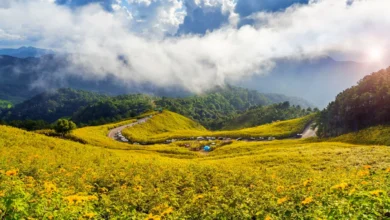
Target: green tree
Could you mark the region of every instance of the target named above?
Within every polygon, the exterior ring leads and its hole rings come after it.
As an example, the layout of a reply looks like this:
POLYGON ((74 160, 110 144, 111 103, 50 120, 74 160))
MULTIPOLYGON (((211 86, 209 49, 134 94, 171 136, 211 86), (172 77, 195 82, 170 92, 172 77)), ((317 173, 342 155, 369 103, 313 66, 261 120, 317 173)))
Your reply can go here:
POLYGON ((59 119, 56 123, 54 127, 55 131, 63 136, 71 131, 76 128, 77 128, 76 124, 74 122, 64 119, 59 119))

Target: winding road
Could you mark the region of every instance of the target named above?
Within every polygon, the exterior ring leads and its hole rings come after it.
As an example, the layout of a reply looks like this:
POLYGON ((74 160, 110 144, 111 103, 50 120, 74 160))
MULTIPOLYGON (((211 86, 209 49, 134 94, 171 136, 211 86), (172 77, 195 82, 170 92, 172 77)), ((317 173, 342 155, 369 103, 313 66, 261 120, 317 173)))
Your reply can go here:
POLYGON ((108 134, 108 137, 115 140, 123 142, 128 142, 128 140, 126 138, 122 137, 122 131, 127 128, 135 126, 135 125, 145 123, 148 119, 152 118, 150 116, 145 118, 140 119, 135 122, 118 127, 110 130, 108 134))

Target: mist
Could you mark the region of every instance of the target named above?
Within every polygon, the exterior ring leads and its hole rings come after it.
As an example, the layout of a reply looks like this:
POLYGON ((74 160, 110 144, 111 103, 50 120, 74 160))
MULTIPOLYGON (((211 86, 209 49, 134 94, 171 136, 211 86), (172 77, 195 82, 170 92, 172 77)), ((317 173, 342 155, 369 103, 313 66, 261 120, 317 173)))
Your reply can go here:
MULTIPOLYGON (((286 59, 301 60, 314 58, 336 52, 340 54, 356 54, 364 59, 366 55, 373 47, 387 49, 389 44, 390 16, 384 9, 390 9, 390 2, 380 0, 360 1, 322 0, 312 1, 307 5, 294 5, 284 11, 276 12, 263 12, 251 15, 255 25, 248 25, 237 28, 237 18, 231 16, 229 24, 204 35, 172 35, 175 29, 169 29, 170 35, 141 33, 137 31, 129 14, 121 10, 107 11, 97 4, 88 5, 75 9, 57 5, 50 1, 38 0, 18 1, 6 1, 0 4, 0 17, 5 19, 0 19, 0 42, 18 39, 34 43, 34 46, 53 49, 67 54, 68 65, 56 73, 60 79, 64 75, 75 75, 87 79, 103 79, 112 75, 130 87, 136 84, 152 84, 158 87, 177 87, 195 93, 200 93, 216 86, 222 86, 228 82, 238 82, 243 79, 274 74, 278 59, 286 59)), ((151 23, 149 29, 155 28, 155 24, 151 23)), ((273 90, 278 93, 278 87, 273 90)))

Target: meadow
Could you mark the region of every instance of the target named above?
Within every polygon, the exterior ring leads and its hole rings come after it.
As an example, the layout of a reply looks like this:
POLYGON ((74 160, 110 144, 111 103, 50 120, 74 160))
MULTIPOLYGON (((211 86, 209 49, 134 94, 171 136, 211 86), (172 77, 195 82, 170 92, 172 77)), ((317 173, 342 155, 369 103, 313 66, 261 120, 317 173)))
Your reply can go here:
POLYGON ((195 138, 199 136, 227 137, 234 138, 265 137, 286 138, 295 136, 296 134, 301 133, 304 129, 313 119, 315 115, 310 115, 301 118, 276 122, 255 127, 237 130, 221 131, 209 131, 199 124, 178 114, 168 111, 164 111, 163 113, 155 115, 152 119, 143 124, 128 128, 127 128, 122 132, 125 137, 135 142, 146 143, 160 143, 166 140, 171 139, 195 138))
MULTIPOLYGON (((304 140, 289 140, 266 142, 237 142, 218 148, 206 155, 190 151, 184 148, 178 153, 187 154, 186 158, 176 157, 175 144, 165 145, 128 147, 126 150, 110 149, 99 144, 84 144, 42 135, 0 125, 0 219, 268 219, 386 219, 390 214, 390 168, 389 147, 355 145, 337 142, 315 142, 304 140), (165 148, 167 152, 159 152, 165 148)), ((109 139, 113 146, 120 143, 109 139)))

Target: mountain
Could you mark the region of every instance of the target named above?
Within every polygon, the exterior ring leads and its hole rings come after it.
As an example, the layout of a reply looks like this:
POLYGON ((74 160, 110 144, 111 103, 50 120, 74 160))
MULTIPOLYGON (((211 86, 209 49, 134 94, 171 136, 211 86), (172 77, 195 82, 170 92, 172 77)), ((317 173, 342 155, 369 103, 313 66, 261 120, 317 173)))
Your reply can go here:
POLYGON ((338 94, 335 101, 331 102, 326 109, 322 111, 318 121, 319 127, 318 134, 323 137, 336 136, 350 132, 354 132, 372 126, 390 124, 390 67, 364 77, 358 84, 338 94))
POLYGON ((21 47, 16 49, 8 48, 0 49, 0 55, 4 55, 16 57, 21 58, 36 57, 40 57, 44 55, 50 54, 54 54, 55 52, 51 50, 43 49, 32 47, 21 47))
MULTIPOLYGON (((256 91, 230 86, 213 89, 202 95, 198 95, 179 98, 173 98, 152 96, 144 94, 133 94, 114 96, 110 96, 97 93, 67 88, 48 91, 39 94, 11 108, 4 109, 0 111, 0 119, 7 121, 24 120, 42 120, 51 123, 60 118, 66 117, 71 119, 80 125, 96 125, 116 121, 135 116, 158 107, 165 108, 184 115, 198 122, 211 129, 219 129, 226 120, 233 118, 253 107, 270 105, 276 103, 268 97, 276 98, 274 95, 262 94, 256 91)), ((289 101, 287 96, 285 101, 289 101)))
POLYGON ((233 84, 242 87, 257 90, 262 93, 276 93, 299 97, 309 101, 318 107, 323 108, 340 92, 349 87, 356 84, 361 78, 370 73, 378 70, 383 67, 378 65, 346 61, 336 61, 329 57, 316 57, 318 58, 300 60, 284 59, 275 60, 275 68, 268 74, 260 75, 244 78, 241 81, 233 84))
MULTIPOLYGON (((175 97, 187 97, 193 94, 180 88, 176 87, 163 88, 154 86, 146 83, 134 84, 130 85, 126 82, 117 78, 113 75, 109 75, 105 77, 86 77, 94 74, 81 74, 83 70, 69 69, 69 56, 58 54, 53 54, 43 56, 38 58, 32 57, 22 59, 10 56, 0 56, 0 99, 10 101, 15 104, 31 98, 35 95, 47 91, 60 88, 70 88, 106 94, 112 96, 133 93, 140 93, 158 96, 175 97)), ((274 103, 289 101, 295 105, 300 105, 305 108, 313 105, 299 98, 294 98, 276 94, 264 94, 274 103)))

